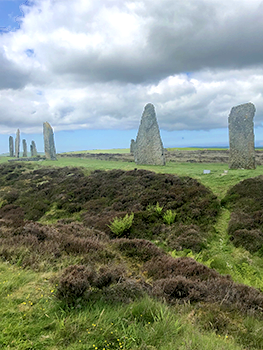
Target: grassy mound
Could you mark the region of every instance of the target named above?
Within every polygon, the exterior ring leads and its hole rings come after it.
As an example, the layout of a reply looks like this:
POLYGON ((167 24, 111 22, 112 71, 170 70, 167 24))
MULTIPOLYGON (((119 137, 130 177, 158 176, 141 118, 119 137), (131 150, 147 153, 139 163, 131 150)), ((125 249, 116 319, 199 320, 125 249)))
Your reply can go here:
POLYGON ((78 217, 86 226, 95 228, 113 236, 125 236, 130 238, 165 239, 170 236, 167 242, 172 242, 177 249, 190 248, 198 251, 204 243, 206 229, 215 221, 219 208, 219 203, 213 193, 202 185, 197 180, 187 177, 182 178, 173 175, 159 174, 144 170, 124 171, 120 170, 104 171, 95 171, 89 176, 85 176, 81 170, 76 168, 42 168, 32 171, 29 166, 23 166, 16 164, 0 165, 0 177, 2 205, 0 215, 5 216, 6 206, 13 205, 12 210, 23 210, 25 219, 36 221, 42 219, 52 221, 65 218, 67 222, 78 217), (121 222, 127 213, 133 215, 133 221, 130 228, 116 233, 110 227, 117 217, 121 222))

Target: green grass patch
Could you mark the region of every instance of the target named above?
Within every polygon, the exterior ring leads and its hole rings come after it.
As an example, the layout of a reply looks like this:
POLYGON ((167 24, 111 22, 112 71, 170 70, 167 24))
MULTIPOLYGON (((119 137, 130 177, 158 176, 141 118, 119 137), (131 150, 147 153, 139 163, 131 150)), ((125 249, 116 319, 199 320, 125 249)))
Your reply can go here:
POLYGON ((55 290, 49 280, 52 275, 36 273, 20 269, 16 267, 0 263, 0 287, 1 299, 0 340, 1 347, 19 350, 30 349, 71 349, 75 350, 86 349, 128 349, 138 350, 149 349, 164 350, 179 349, 183 350, 190 349, 213 349, 238 350, 243 348, 236 344, 231 336, 218 336, 212 331, 200 331, 191 321, 194 309, 189 307, 174 310, 167 305, 147 297, 128 305, 110 304, 100 301, 77 305, 73 308, 63 306, 54 296, 55 290))

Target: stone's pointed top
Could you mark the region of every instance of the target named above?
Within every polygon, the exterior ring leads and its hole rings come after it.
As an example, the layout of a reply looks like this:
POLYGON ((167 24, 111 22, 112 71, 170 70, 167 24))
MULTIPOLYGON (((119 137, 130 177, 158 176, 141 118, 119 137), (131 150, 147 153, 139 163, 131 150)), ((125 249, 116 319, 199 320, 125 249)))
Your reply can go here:
POLYGON ((144 107, 144 109, 143 113, 142 118, 151 117, 157 118, 156 117, 155 108, 153 104, 149 103, 144 107))
POLYGON ((141 126, 142 124, 144 128, 148 130, 150 129, 156 124, 158 129, 159 129, 156 116, 154 105, 150 103, 148 103, 144 108, 143 114, 141 120, 141 126))
POLYGON ((43 127, 45 127, 51 129, 52 129, 52 128, 49 122, 47 122, 47 121, 43 123, 43 127))
POLYGON ((147 103, 149 104, 146 104, 144 109, 146 110, 147 108, 147 110, 150 109, 155 110, 155 108, 153 104, 151 103, 147 103))

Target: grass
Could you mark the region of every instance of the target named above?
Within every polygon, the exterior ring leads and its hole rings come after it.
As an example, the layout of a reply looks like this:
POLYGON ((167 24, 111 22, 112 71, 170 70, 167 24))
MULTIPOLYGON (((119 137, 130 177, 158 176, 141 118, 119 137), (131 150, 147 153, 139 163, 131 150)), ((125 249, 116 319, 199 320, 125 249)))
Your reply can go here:
POLYGON ((64 152, 65 154, 70 153, 76 154, 87 153, 97 154, 98 153, 120 153, 118 154, 129 153, 130 151, 130 149, 126 148, 123 148, 119 149, 100 149, 88 150, 78 151, 68 152, 64 152))
MULTIPOLYGON (((93 159, 69 158, 60 158, 59 156, 57 161, 52 161, 46 160, 42 162, 31 162, 35 167, 44 166, 51 166, 62 167, 66 166, 79 167, 85 168, 86 174, 98 169, 103 170, 123 169, 122 170, 144 169, 159 173, 176 174, 180 176, 189 176, 196 179, 209 188, 221 199, 224 197, 228 189, 242 180, 263 174, 263 166, 259 166, 254 170, 238 169, 240 170, 229 170, 227 164, 217 163, 181 163, 169 162, 164 166, 138 165, 132 162, 109 161, 93 159), (203 174, 203 170, 211 170, 210 174, 203 174)), ((0 164, 5 162, 10 158, 4 157, 0 157, 0 164)))
MULTIPOLYGON (((0 348, 48 350, 63 349, 87 349, 166 350, 215 349, 234 350, 263 349, 263 318, 242 314, 215 304, 181 304, 170 305, 147 296, 128 304, 115 302, 108 302, 99 298, 78 301, 74 306, 66 305, 55 297, 57 272, 48 268, 48 260, 38 272, 19 267, 20 261, 14 261, 13 265, 0 261, 0 348)), ((231 213, 229 208, 222 207, 214 225, 207 234, 206 248, 197 253, 187 249, 179 251, 171 251, 161 242, 154 242, 163 247, 174 257, 189 256, 223 274, 230 274, 235 282, 242 283, 263 290, 263 259, 259 255, 250 253, 242 247, 235 247, 229 239, 227 228, 231 213)), ((168 163, 165 167, 157 166, 140 166, 130 162, 105 161, 93 159, 69 158, 58 158, 58 161, 31 162, 33 168, 40 168, 44 166, 61 167, 67 166, 82 167, 86 175, 96 169, 106 170, 119 169, 125 170, 142 169, 163 173, 174 174, 193 177, 212 190, 222 200, 228 189, 243 180, 263 174, 263 165, 254 170, 229 170, 227 164, 168 163), (204 169, 211 170, 211 174, 203 174, 204 169)), ((64 268, 65 262, 80 263, 82 258, 70 257, 61 261, 59 271, 64 268)), ((128 260, 127 264, 131 265, 138 271, 141 267, 141 261, 128 260)), ((0 163, 6 162, 8 157, 0 157, 0 163)), ((117 254, 115 260, 121 260, 121 256, 117 254)), ((55 209, 51 207, 49 214, 50 216, 55 209)))
POLYGON ((235 344, 231 336, 219 336, 212 332, 201 330, 186 320, 193 314, 193 309, 189 306, 181 309, 181 313, 165 304, 146 297, 131 304, 125 305, 116 304, 111 305, 103 302, 81 304, 73 308, 65 307, 57 301, 54 295, 54 291, 49 282, 50 275, 33 273, 8 264, 0 263, 1 318, 0 323, 0 348, 23 349, 96 349, 100 350, 107 349, 152 349, 164 350, 173 349, 208 349, 237 349, 243 349, 235 344))

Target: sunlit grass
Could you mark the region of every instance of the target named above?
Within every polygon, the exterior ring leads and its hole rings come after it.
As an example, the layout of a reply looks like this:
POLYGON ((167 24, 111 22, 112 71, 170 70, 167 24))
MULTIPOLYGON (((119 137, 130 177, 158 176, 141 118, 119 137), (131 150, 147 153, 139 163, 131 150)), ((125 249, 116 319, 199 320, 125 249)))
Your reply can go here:
POLYGON ((63 307, 54 295, 56 289, 49 280, 52 275, 23 270, 5 263, 0 263, 0 283, 1 307, 0 330, 0 344, 2 348, 8 348, 20 350, 25 349, 95 349, 99 350, 114 349, 141 350, 145 349, 168 350, 179 349, 183 350, 190 349, 227 349, 241 349, 230 336, 220 337, 212 332, 205 332, 200 330, 188 320, 193 313, 193 307, 188 307, 175 310, 167 305, 147 297, 130 304, 110 304, 100 301, 83 304, 81 303, 75 307, 63 307))

